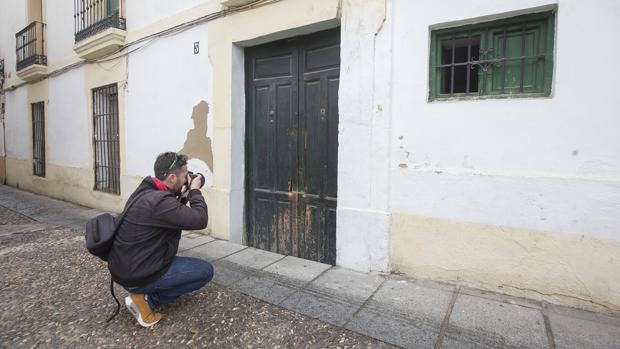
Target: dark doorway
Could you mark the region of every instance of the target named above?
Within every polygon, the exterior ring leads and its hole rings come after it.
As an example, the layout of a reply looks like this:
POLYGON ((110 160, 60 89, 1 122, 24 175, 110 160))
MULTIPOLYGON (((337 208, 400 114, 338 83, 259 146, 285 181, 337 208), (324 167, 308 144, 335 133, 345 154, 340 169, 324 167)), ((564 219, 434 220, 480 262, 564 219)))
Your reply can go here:
POLYGON ((338 96, 340 61, 340 30, 337 28, 315 34, 283 40, 247 49, 245 53, 246 63, 246 237, 247 245, 270 251, 335 265, 336 258, 337 155, 338 151, 338 96))

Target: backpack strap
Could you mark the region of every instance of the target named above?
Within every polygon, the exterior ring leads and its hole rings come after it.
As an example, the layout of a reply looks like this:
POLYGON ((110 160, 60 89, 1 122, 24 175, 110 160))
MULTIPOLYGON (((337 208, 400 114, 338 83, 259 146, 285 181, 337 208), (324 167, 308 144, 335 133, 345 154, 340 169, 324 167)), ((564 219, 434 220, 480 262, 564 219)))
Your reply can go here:
POLYGON ((107 322, 111 321, 119 312, 120 308, 120 303, 116 297, 114 291, 114 282, 112 278, 111 277, 110 290, 111 294, 117 304, 117 307, 113 315, 109 317, 106 321, 107 322))
POLYGON ((121 224, 129 210, 138 200, 140 198, 146 194, 149 190, 148 189, 136 194, 136 195, 133 199, 133 200, 128 203, 123 211, 117 218, 115 230, 115 234, 117 232, 120 227, 121 224))

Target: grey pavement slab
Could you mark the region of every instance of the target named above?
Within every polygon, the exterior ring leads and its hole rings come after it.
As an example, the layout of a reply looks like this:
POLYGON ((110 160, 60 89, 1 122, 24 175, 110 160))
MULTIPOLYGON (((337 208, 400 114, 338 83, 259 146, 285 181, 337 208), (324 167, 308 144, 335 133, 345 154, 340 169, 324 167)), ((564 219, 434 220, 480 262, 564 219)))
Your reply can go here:
POLYGON ((416 281, 408 279, 396 278, 391 278, 386 281, 369 302, 367 306, 373 308, 387 312, 394 312, 415 321, 417 323, 425 323, 431 326, 440 326, 446 314, 453 294, 453 287, 447 285, 426 281, 416 281))
POLYGON ((225 261, 219 260, 212 263, 214 269, 214 273, 213 282, 225 286, 229 286, 238 281, 246 277, 252 273, 232 263, 227 262, 225 261))
POLYGON ((307 286, 312 290, 345 298, 351 302, 358 303, 362 303, 373 294, 385 279, 382 275, 362 273, 338 267, 333 267, 313 281, 307 286))
POLYGON ((539 310, 512 304, 508 304, 488 299, 466 295, 459 295, 453 308, 445 337, 444 347, 455 348, 467 346, 497 348, 498 347, 521 348, 547 348, 549 344, 545 328, 542 312, 539 310))
POLYGON ((363 308, 346 326, 347 329, 379 339, 392 344, 407 348, 433 348, 437 340, 441 325, 433 325, 423 322, 412 322, 411 320, 395 316, 389 312, 375 310, 368 308, 363 308))
POLYGON ((262 270, 270 273, 287 278, 304 282, 309 282, 331 267, 331 265, 321 263, 307 260, 291 256, 288 256, 262 270))
POLYGON ((288 298, 279 305, 308 316, 313 317, 338 326, 343 326, 353 315, 359 309, 359 305, 355 305, 329 298, 313 293, 306 291, 299 291, 288 298))
POLYGON ((254 275, 250 275, 232 284, 232 288, 244 293, 272 304, 277 304, 296 291, 297 289, 277 283, 275 280, 254 275))
POLYGON ((229 262, 256 269, 261 269, 279 260, 284 258, 284 256, 279 254, 274 253, 263 250, 252 248, 245 248, 244 250, 229 256, 224 259, 229 262))
POLYGON ((556 348, 561 349, 586 348, 613 348, 615 349, 620 348, 620 318, 601 314, 555 306, 549 306, 547 312, 555 342, 556 348))
POLYGON ((213 242, 215 239, 209 236, 200 234, 193 233, 191 234, 186 234, 182 235, 181 240, 180 238, 178 250, 183 251, 189 249, 208 243, 213 242))
POLYGON ((38 221, 66 226, 79 230, 83 230, 87 221, 94 216, 104 213, 104 211, 98 210, 51 198, 19 190, 3 185, 0 188, 0 205, 30 217, 38 221))
POLYGON ((202 245, 180 252, 179 255, 186 256, 201 258, 205 259, 209 261, 213 261, 227 256, 242 250, 247 247, 226 241, 222 240, 215 240, 215 241, 202 245))
POLYGON ((541 303, 539 301, 517 297, 501 294, 494 292, 475 289, 470 288, 466 287, 461 287, 458 294, 464 294, 496 301, 501 303, 514 304, 535 309, 542 309, 541 303))

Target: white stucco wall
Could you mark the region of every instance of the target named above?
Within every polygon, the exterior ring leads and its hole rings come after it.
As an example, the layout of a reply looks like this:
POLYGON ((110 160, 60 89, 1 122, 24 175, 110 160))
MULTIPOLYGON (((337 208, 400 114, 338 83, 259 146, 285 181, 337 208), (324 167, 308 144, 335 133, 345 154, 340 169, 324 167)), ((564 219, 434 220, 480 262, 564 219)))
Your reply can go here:
POLYGON ((344 3, 341 25, 341 66, 339 96, 338 180, 337 236, 336 243, 338 265, 362 271, 389 271, 390 214, 388 204, 389 182, 390 86, 392 24, 389 15, 391 7, 389 1, 371 0, 352 0, 344 3))
MULTIPOLYGON (((178 151, 183 147, 187 132, 194 126, 191 118, 194 106, 205 100, 211 107, 212 93, 212 71, 208 58, 207 25, 203 24, 173 36, 157 39, 150 45, 129 55, 129 77, 126 92, 126 153, 129 160, 127 164, 127 175, 143 176, 152 174, 154 161, 157 154, 166 151, 178 151), (195 41, 200 42, 200 54, 194 54, 193 47, 195 41)), ((212 107, 208 115, 208 137, 212 138, 213 128, 212 107)))
MULTIPOLYGON (((16 47, 15 34, 22 29, 27 26, 26 13, 26 1, 0 1, 0 59, 4 59, 5 63, 5 72, 8 76, 8 80, 16 77, 15 72, 16 58, 15 51, 16 47)), ((5 81, 5 88, 7 87, 5 81)))
POLYGON ((394 1, 393 86, 393 113, 390 164, 391 179, 390 211, 461 221, 580 234, 606 239, 620 239, 620 145, 617 132, 620 128, 616 89, 620 74, 618 70, 598 70, 601 58, 620 56, 620 47, 611 44, 620 30, 620 2, 613 0, 601 0, 593 4, 581 1, 558 0, 554 65, 553 91, 550 98, 500 99, 428 102, 429 27, 453 22, 472 23, 478 17, 528 13, 526 9, 555 4, 549 0, 489 1, 475 0, 466 2, 454 1, 423 2, 394 1))
POLYGON ((20 88, 13 91, 9 91, 5 93, 6 103, 5 129, 6 139, 6 153, 8 157, 23 159, 29 159, 31 155, 30 142, 26 141, 31 139, 31 133, 30 126, 27 122, 28 109, 27 96, 27 90, 24 88, 20 88))
MULTIPOLYGON (((175 1, 159 0, 139 1, 125 0, 125 12, 127 15, 127 31, 133 31, 138 30, 147 26, 153 23, 194 7, 210 1, 202 0, 183 0, 175 1)), ((213 2, 218 0, 209 0, 213 2)))
POLYGON ((91 138, 89 136, 89 122, 92 122, 92 116, 86 114, 88 110, 84 82, 84 67, 79 67, 49 79, 49 102, 47 106, 48 115, 46 128, 47 156, 47 162, 57 165, 84 168, 89 168, 89 155, 91 138))
POLYGON ((46 40, 47 41, 46 48, 47 52, 48 66, 52 66, 66 60, 71 57, 76 56, 73 50, 74 40, 74 1, 49 1, 45 1, 45 6, 46 40))

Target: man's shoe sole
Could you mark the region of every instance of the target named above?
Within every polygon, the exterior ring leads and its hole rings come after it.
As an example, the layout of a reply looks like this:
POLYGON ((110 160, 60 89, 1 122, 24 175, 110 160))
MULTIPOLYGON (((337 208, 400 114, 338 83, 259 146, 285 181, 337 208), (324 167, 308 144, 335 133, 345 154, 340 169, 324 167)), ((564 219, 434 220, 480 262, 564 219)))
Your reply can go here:
POLYGON ((132 301, 130 296, 125 297, 125 304, 128 309, 136 319, 140 325, 147 328, 152 326, 159 322, 159 320, 149 323, 144 322, 140 313, 133 301, 132 301))

